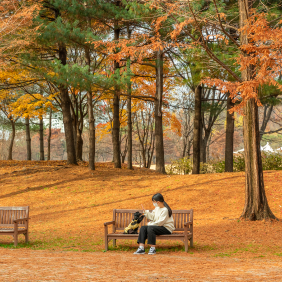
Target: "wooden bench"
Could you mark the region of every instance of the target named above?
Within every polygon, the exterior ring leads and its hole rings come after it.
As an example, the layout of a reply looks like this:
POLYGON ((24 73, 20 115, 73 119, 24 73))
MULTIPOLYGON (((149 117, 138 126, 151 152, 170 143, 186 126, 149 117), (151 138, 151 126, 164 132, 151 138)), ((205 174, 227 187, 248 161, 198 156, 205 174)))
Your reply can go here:
MULTIPOLYGON (((137 240, 139 234, 123 234, 124 228, 129 225, 133 218, 133 214, 138 211, 142 214, 142 210, 122 209, 113 209, 113 220, 109 222, 104 223, 105 239, 105 250, 108 251, 108 244, 110 240, 113 240, 113 246, 116 246, 116 239, 131 239, 137 240), (112 224, 112 233, 108 233, 108 226, 112 224), (123 231, 121 232, 115 232, 117 231, 123 231)), ((188 240, 190 240, 190 247, 193 247, 193 209, 189 210, 173 210, 172 215, 174 219, 175 231, 170 235, 158 235, 156 239, 169 240, 180 240, 184 242, 185 247, 185 251, 188 252, 188 240)), ((144 218, 139 227, 138 232, 140 231, 141 226, 146 225, 150 220, 144 218)))
POLYGON ((18 235, 20 234, 24 234, 25 236, 25 242, 27 243, 29 239, 28 234, 29 207, 27 206, 25 207, 0 207, 0 235, 12 235, 14 238, 14 245, 17 246, 18 242, 18 235))

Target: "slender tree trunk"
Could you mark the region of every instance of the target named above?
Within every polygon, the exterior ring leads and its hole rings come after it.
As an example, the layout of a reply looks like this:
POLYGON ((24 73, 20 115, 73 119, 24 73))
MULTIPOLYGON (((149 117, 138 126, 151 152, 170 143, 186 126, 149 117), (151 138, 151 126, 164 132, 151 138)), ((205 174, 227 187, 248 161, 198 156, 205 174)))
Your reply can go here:
MULTIPOLYGON (((91 170, 95 170, 95 122, 93 106, 93 96, 91 91, 88 91, 87 96, 88 115, 89 123, 89 169, 91 170)), ((85 48, 86 58, 87 63, 89 67, 89 71, 90 73, 91 60, 90 53, 88 48, 85 48)))
POLYGON ((26 139, 27 153, 27 160, 31 160, 31 143, 30 128, 29 118, 25 118, 26 135, 26 139))
POLYGON ((52 128, 52 109, 50 108, 49 124, 48 142, 47 160, 50 160, 51 150, 51 144, 52 128))
POLYGON ((40 118, 40 124, 39 122, 40 128, 39 132, 40 134, 40 160, 44 160, 44 131, 43 122, 43 118, 40 118))
MULTIPOLYGON (((115 87, 115 91, 113 105, 113 127, 112 129, 113 133, 113 156, 114 164, 115 168, 121 168, 120 146, 120 122, 119 118, 120 102, 120 87, 121 86, 117 85, 115 87)), ((119 39, 120 34, 120 30, 118 26, 118 23, 115 23, 114 37, 115 41, 118 41, 119 39)), ((118 62, 114 62, 114 69, 115 71, 119 70, 119 64, 118 62)))
MULTIPOLYGON (((132 115, 131 102, 131 98, 132 86, 130 80, 129 83, 127 85, 127 92, 128 96, 127 101, 127 114, 128 122, 127 120, 128 129, 128 133, 127 131, 128 137, 128 149, 127 164, 127 168, 129 169, 133 169, 132 162, 132 115)), ((128 26, 128 39, 132 38, 131 37, 131 32, 128 26)), ((128 63, 128 67, 130 67, 130 62, 128 63)), ((130 60, 130 58, 128 59, 130 60)))
POLYGON ((199 174, 200 172, 200 155, 201 135, 201 104, 202 86, 198 85, 195 91, 195 111, 194 124, 193 143, 193 165, 192 174, 199 174))
POLYGON ((271 114, 273 110, 273 105, 265 105, 264 108, 264 114, 263 119, 260 130, 260 141, 261 141, 265 131, 267 125, 269 120, 270 120, 271 114))
POLYGON ((87 95, 88 107, 89 125, 89 169, 91 170, 95 170, 95 123, 93 107, 93 103, 92 92, 88 92, 87 95))
POLYGON ((226 131, 225 150, 225 172, 233 172, 233 151, 234 143, 233 145, 234 135, 234 113, 231 113, 230 115, 229 111, 234 105, 231 98, 229 96, 227 99, 227 107, 226 126, 226 131))
MULTIPOLYGON (((264 186, 262 163, 261 157, 260 144, 259 124, 258 117, 258 108, 255 99, 251 98, 244 107, 244 122, 243 126, 244 132, 244 143, 245 165, 246 184, 245 191, 245 206, 241 217, 251 220, 259 220, 273 218, 271 219, 276 219, 269 207, 266 196, 264 186)), ((240 28, 244 27, 250 14, 254 1, 250 0, 245 1, 243 0, 239 0, 240 28)), ((255 69, 252 65, 242 72, 242 81, 250 81, 255 75, 255 69)), ((241 44, 248 44, 248 34, 241 32, 241 44)))
POLYGON ((15 123, 10 117, 10 121, 12 126, 12 134, 10 143, 9 147, 8 156, 8 160, 12 160, 12 155, 14 142, 15 136, 15 123))
POLYGON ((162 112, 162 108, 163 86, 163 53, 159 50, 158 52, 157 50, 156 71, 156 89, 155 112, 155 137, 156 159, 156 171, 163 174, 166 174, 165 167, 164 151, 163 136, 162 112))

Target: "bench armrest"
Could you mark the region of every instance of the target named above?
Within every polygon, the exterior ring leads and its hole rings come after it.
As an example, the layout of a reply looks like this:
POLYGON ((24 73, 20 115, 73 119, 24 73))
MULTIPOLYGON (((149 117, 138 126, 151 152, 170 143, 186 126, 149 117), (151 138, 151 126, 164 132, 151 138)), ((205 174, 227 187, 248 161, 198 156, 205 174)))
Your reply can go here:
POLYGON ((29 221, 27 220, 31 218, 21 218, 19 219, 13 220, 14 223, 17 223, 21 221, 29 221))
POLYGON ((111 225, 113 224, 114 226, 115 222, 116 221, 109 221, 111 222, 106 222, 105 221, 104 226, 111 225))
POLYGON ((184 223, 184 227, 189 226, 187 225, 192 225, 194 223, 191 221, 184 223))

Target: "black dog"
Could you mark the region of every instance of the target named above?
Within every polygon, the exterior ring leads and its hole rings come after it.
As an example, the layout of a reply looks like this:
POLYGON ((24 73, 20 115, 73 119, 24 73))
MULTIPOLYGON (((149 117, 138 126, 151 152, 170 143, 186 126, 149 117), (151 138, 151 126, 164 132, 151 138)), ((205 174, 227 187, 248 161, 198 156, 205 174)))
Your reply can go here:
POLYGON ((124 233, 122 234, 138 234, 138 230, 140 222, 142 221, 145 216, 143 215, 139 212, 135 212, 134 215, 132 222, 124 229, 124 233))

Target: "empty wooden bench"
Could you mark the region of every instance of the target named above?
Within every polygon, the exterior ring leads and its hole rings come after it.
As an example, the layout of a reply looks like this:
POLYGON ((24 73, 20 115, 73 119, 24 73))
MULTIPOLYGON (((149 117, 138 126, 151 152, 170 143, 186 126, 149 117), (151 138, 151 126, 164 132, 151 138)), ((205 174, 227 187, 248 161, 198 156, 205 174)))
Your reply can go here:
MULTIPOLYGON (((108 251, 108 244, 110 240, 113 240, 113 246, 115 246, 117 239, 127 239, 137 240, 139 234, 123 234, 124 228, 129 225, 133 218, 133 214, 138 211, 142 214, 142 210, 120 209, 113 209, 113 220, 109 222, 104 223, 105 235, 105 250, 108 251), (112 233, 109 233, 108 228, 109 225, 112 225, 112 233)), ((189 210, 173 210, 172 215, 174 219, 175 231, 170 235, 160 235, 156 236, 157 240, 161 239, 164 240, 180 240, 184 242, 185 247, 185 251, 188 252, 188 239, 190 242, 190 246, 193 247, 193 209, 189 210)), ((147 224, 150 220, 144 218, 139 227, 138 232, 142 226, 147 224)))
POLYGON ((29 239, 28 234, 29 207, 27 206, 25 207, 0 207, 0 235, 12 235, 14 238, 14 245, 17 246, 18 242, 18 235, 20 234, 24 234, 25 236, 25 242, 27 243, 29 239))

